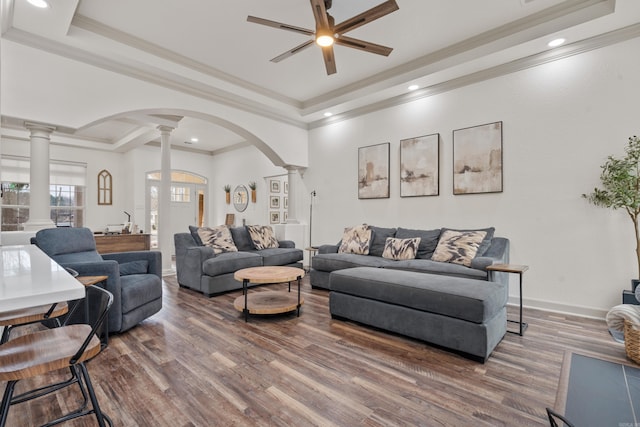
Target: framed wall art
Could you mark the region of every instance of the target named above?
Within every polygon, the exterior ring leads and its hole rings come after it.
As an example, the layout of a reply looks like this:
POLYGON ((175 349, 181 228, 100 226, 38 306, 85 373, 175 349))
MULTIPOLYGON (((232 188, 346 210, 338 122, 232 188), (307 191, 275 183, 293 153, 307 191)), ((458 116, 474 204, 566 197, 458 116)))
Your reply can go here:
POLYGON ((273 193, 280 193, 280 181, 276 179, 271 179, 270 182, 270 192, 273 193))
POLYGON ((358 199, 390 198, 389 183, 389 157, 390 143, 384 143, 370 146, 362 147, 358 148, 358 199))
POLYGON ((453 195, 467 194, 503 192, 502 141, 502 121, 452 131, 453 133, 453 195))
POLYGON ((280 212, 278 211, 274 211, 270 212, 270 223, 273 224, 279 224, 280 222, 280 212))
POLYGON ((275 209, 280 209, 280 197, 278 196, 270 196, 270 208, 275 209))
POLYGON ((439 142, 440 138, 438 133, 435 134, 400 140, 400 197, 430 196, 439 195, 439 142))

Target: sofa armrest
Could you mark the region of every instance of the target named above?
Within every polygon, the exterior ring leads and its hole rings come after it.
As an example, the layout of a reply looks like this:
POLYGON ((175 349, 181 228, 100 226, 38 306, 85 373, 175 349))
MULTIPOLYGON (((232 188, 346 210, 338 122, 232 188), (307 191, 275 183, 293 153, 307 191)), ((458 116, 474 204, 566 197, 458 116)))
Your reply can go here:
POLYGON ((318 252, 316 253, 320 254, 337 253, 340 246, 336 245, 322 245, 318 247, 318 252))
POLYGON ((161 252, 157 251, 130 251, 128 252, 124 252, 103 254, 102 258, 106 260, 114 260, 121 264, 134 261, 147 261, 149 264, 147 273, 154 274, 162 279, 162 269, 161 252))
POLYGON ((295 248, 295 242, 291 240, 279 240, 278 243, 279 243, 279 247, 284 248, 295 248))

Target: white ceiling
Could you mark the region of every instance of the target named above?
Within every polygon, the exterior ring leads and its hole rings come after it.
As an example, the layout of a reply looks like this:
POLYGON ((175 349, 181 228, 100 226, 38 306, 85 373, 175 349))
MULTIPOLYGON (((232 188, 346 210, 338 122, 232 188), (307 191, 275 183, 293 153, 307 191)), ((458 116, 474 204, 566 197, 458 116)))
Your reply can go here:
MULTIPOLYGON (((310 128, 375 109, 526 67, 639 35, 640 0, 397 0, 399 10, 350 32, 349 36, 394 48, 391 56, 385 57, 341 46, 335 46, 337 73, 327 77, 320 48, 313 46, 279 63, 271 63, 270 59, 304 42, 306 36, 247 22, 247 16, 252 15, 313 30, 315 26, 309 0, 245 0, 241 1, 199 0, 164 1, 152 0, 52 0, 49 9, 35 9, 24 0, 1 0, 6 12, 3 18, 3 38, 42 49, 82 56, 84 61, 106 68, 112 63, 125 68, 142 79, 153 81, 154 73, 174 81, 179 89, 185 77, 236 105, 275 119, 310 128), (558 35, 567 38, 567 45, 552 51, 545 43, 558 35), (416 83, 422 88, 408 94, 407 85, 416 83), (335 115, 328 119, 322 115, 329 110, 335 115)), ((105 118, 75 129, 64 123, 55 123, 70 138, 86 138, 114 151, 125 151, 158 138, 152 130, 161 120, 156 116, 123 117, 105 118)), ((212 153, 244 142, 241 137, 219 126, 186 116, 172 134, 172 144, 212 153), (195 135, 207 143, 183 144, 195 135)), ((378 4, 384 0, 334 0, 330 12, 337 24, 378 4)), ((39 121, 37 117, 3 117, 3 128, 18 127, 24 120, 39 121)))

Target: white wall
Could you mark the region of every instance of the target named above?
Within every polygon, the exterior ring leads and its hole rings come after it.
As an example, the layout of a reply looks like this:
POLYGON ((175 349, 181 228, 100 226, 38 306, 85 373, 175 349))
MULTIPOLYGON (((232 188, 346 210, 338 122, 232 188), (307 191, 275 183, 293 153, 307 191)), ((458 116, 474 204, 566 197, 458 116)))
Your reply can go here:
POLYGON ((244 218, 247 224, 269 224, 268 212, 269 190, 263 177, 285 174, 288 172, 283 168, 274 166, 262 153, 253 146, 250 146, 213 156, 211 166, 214 176, 211 187, 211 195, 214 203, 211 207, 210 225, 224 224, 225 217, 227 213, 235 214, 236 225, 241 225, 244 218), (243 185, 248 188, 249 181, 255 181, 257 185, 257 198, 256 203, 249 202, 247 209, 243 212, 236 211, 232 204, 228 205, 223 201, 225 197, 223 187, 228 184, 232 190, 238 185, 243 185))
MULTIPOLYGON (((343 227, 365 222, 373 225, 425 228, 495 226, 497 235, 511 239, 511 262, 531 266, 524 278, 524 302, 529 305, 602 317, 610 307, 620 303, 622 290, 629 287, 630 278, 637 278, 632 225, 625 213, 591 206, 580 196, 599 184, 600 166, 609 154, 620 155, 629 136, 640 133, 637 104, 640 92, 640 38, 627 42, 381 111, 310 131, 309 168, 304 177, 306 188, 318 192, 314 209, 313 244, 336 243, 340 238, 343 227), (452 195, 452 130, 495 121, 503 121, 504 192, 495 194, 452 195), (399 198, 399 140, 432 133, 440 133, 440 196, 434 197, 399 198), (357 147, 391 142, 391 195, 389 199, 357 200, 357 147)), ((516 277, 511 280, 511 296, 517 295, 516 277)))

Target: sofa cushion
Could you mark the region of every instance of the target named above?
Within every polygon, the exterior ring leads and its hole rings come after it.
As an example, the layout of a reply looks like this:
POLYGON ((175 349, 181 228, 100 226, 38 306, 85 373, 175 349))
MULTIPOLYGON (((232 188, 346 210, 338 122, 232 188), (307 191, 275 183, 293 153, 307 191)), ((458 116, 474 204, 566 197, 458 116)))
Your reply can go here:
POLYGON ((476 323, 482 323, 492 318, 505 307, 507 300, 506 284, 423 273, 382 269, 374 269, 364 267, 332 272, 330 276, 330 291, 339 292, 423 311, 442 315, 476 323))
POLYGON ((278 240, 276 239, 275 234, 271 226, 266 226, 252 225, 247 227, 252 242, 255 249, 260 250, 270 248, 278 248, 279 246, 278 240))
POLYGON ((326 272, 363 266, 376 267, 382 267, 391 265, 397 261, 390 260, 380 257, 372 257, 368 255, 329 253, 327 254, 319 254, 313 257, 313 269, 326 272))
POLYGON ((370 230, 372 231, 370 247, 369 248, 369 255, 374 256, 382 256, 385 249, 387 238, 391 237, 391 238, 395 237, 396 232, 396 228, 385 228, 373 226, 369 226, 370 230))
POLYGON ((280 248, 269 248, 257 251, 254 251, 262 257, 264 267, 265 266, 278 266, 292 264, 301 261, 303 258, 303 252, 301 249, 289 248, 280 248))
POLYGON ((472 260, 475 256, 479 246, 486 234, 484 231, 469 231, 463 232, 459 231, 447 230, 442 233, 440 240, 432 257, 433 261, 448 262, 470 266, 472 260))
POLYGON ((231 227, 230 230, 234 243, 238 251, 249 251, 254 249, 249 233, 245 226, 240 226, 238 227, 231 227))
POLYGON ((147 260, 138 260, 134 261, 126 262, 119 264, 119 270, 120 276, 130 275, 135 274, 144 274, 148 273, 148 266, 149 264, 147 260))
MULTIPOLYGON (((394 262, 384 266, 384 268, 411 271, 425 273, 438 274, 456 277, 469 278, 483 280, 487 280, 488 276, 486 270, 481 270, 470 268, 460 264, 449 263, 423 259, 414 259, 412 260, 402 260, 394 262)), ((315 258, 314 260, 314 268, 315 266, 315 258)))
POLYGON ((242 252, 225 252, 206 260, 202 265, 202 269, 204 274, 212 277, 234 272, 241 269, 251 267, 262 266, 262 258, 258 253, 242 252))
POLYGON ((421 238, 417 237, 418 238, 400 239, 388 237, 385 246, 382 256, 387 259, 400 260, 415 259, 421 238))
POLYGON ((349 253, 353 254, 366 255, 369 253, 372 232, 366 223, 358 226, 345 228, 339 249, 338 250, 339 253, 349 253))
POLYGON ((421 230, 398 228, 395 237, 403 239, 408 238, 420 237, 421 239, 416 258, 425 259, 430 259, 437 246, 441 232, 441 229, 425 230, 421 230))
POLYGON ((198 236, 198 231, 199 227, 189 225, 189 231, 194 240, 198 246, 203 246, 203 243, 199 235, 198 236))
POLYGON ((202 243, 206 246, 211 247, 214 251, 214 253, 219 254, 223 252, 236 252, 237 250, 230 232, 228 226, 224 225, 214 227, 202 227, 198 229, 197 233, 201 239, 202 243))
POLYGON ((138 308, 147 303, 156 299, 162 298, 162 280, 158 276, 151 274, 134 274, 120 277, 121 287, 121 292, 122 312, 127 313, 138 308))
POLYGON ((443 232, 447 230, 451 230, 461 232, 465 232, 476 231, 485 232, 486 234, 483 239, 477 251, 475 256, 480 257, 484 255, 484 254, 491 245, 491 241, 494 235, 495 229, 494 227, 487 227, 489 228, 475 229, 459 229, 443 228, 442 231, 443 232))

